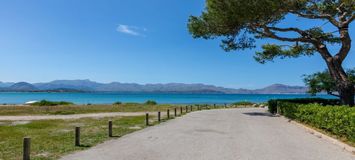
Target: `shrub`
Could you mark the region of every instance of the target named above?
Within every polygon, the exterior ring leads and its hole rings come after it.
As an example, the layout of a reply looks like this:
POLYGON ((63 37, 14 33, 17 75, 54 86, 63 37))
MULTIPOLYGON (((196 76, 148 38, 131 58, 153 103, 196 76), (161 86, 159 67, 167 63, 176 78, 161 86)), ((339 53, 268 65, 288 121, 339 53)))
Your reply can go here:
POLYGON ((158 102, 151 100, 149 100, 144 103, 147 105, 156 105, 157 103, 158 102))
POLYGON ((118 101, 112 104, 115 105, 119 105, 123 103, 119 101, 118 101))
POLYGON ((238 102, 232 103, 232 105, 241 106, 250 106, 254 104, 254 103, 246 101, 240 101, 242 102, 238 102))
POLYGON ((286 102, 298 104, 311 104, 315 103, 323 105, 323 106, 328 105, 338 105, 340 104, 340 100, 336 99, 332 99, 314 98, 297 98, 293 99, 273 99, 268 101, 268 104, 269 112, 274 113, 276 113, 278 104, 280 102, 286 102))
POLYGON ((41 100, 41 101, 31 104, 33 106, 50 106, 65 105, 70 105, 74 104, 72 102, 60 101, 53 101, 41 100))
POLYGON ((57 115, 66 115, 77 114, 73 111, 56 111, 52 114, 57 115))
POLYGON ((327 132, 335 135, 341 138, 345 139, 353 144, 355 143, 355 107, 339 106, 325 106, 318 104, 309 104, 303 105, 293 103, 279 102, 278 105, 280 108, 281 114, 288 118, 296 120, 305 123, 309 125, 323 130, 327 132))

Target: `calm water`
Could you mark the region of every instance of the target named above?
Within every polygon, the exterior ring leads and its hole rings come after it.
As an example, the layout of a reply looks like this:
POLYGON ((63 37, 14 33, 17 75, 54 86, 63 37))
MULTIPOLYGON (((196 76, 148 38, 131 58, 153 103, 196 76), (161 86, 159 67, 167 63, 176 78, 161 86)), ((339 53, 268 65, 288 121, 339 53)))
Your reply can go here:
MULTIPOLYGON (((205 103, 229 103, 241 101, 261 102, 265 102, 270 99, 281 98, 299 98, 312 97, 304 94, 262 94, 264 95, 256 94, 155 94, 137 93, 133 94, 121 93, 23 93, 9 92, 5 92, 0 94, 0 103, 15 104, 22 104, 28 101, 39 100, 46 99, 44 100, 59 101, 66 101, 73 102, 77 104, 85 104, 89 103, 96 104, 108 104, 113 103, 117 101, 126 102, 137 102, 139 103, 144 102, 147 100, 154 100, 159 103, 182 104, 205 103)), ((327 95, 322 95, 317 97, 328 98, 334 98, 327 95)))

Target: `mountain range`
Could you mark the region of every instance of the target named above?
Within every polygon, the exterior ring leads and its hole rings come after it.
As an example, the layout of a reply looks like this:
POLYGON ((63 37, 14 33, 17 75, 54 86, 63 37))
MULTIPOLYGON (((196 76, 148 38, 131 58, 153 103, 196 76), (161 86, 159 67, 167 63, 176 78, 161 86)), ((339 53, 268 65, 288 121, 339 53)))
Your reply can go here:
POLYGON ((268 86, 264 88, 251 90, 252 89, 237 89, 214 86, 215 85, 197 84, 171 83, 163 84, 149 84, 125 83, 114 82, 110 83, 100 83, 88 80, 56 80, 51 82, 43 83, 34 83, 20 82, 16 83, 8 82, 0 82, 0 92, 123 92, 121 93, 130 92, 153 93, 203 93, 210 94, 208 93, 225 94, 288 94, 307 93, 307 87, 301 86, 292 86, 281 84, 275 84, 268 86))

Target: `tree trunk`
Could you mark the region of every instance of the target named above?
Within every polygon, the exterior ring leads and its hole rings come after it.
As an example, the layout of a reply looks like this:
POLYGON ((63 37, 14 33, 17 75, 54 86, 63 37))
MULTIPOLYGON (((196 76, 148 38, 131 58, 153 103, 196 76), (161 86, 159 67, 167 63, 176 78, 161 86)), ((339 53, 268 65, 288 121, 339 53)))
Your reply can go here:
POLYGON ((348 105, 352 107, 354 106, 354 85, 350 82, 345 82, 347 83, 338 84, 340 99, 342 104, 344 105, 348 105))
POLYGON ((344 105, 354 106, 354 84, 349 80, 347 75, 342 66, 340 62, 339 64, 339 59, 333 58, 330 59, 327 64, 330 74, 334 80, 335 80, 338 92, 339 92, 341 104, 344 105))

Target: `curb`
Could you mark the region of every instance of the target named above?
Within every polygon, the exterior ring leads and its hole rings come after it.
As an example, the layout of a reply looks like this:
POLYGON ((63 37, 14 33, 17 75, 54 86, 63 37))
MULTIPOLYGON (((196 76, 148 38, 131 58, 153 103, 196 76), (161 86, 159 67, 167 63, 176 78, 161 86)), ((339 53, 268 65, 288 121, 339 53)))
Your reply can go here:
POLYGON ((302 128, 307 132, 319 138, 321 138, 329 142, 342 148, 342 149, 347 151, 355 155, 355 147, 353 147, 341 141, 329 136, 322 133, 303 124, 293 120, 287 118, 283 116, 282 117, 284 118, 290 123, 302 128))

